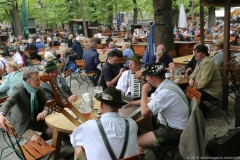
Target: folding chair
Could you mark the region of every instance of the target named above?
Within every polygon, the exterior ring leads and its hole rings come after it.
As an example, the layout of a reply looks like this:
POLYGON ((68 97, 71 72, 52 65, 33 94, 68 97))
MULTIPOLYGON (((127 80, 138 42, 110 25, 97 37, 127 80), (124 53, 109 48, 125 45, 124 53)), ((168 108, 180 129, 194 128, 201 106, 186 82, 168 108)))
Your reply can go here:
POLYGON ((6 142, 13 150, 20 159, 28 160, 39 159, 40 159, 44 157, 49 156, 48 158, 49 160, 52 154, 55 150, 55 148, 54 148, 48 144, 43 140, 41 139, 36 140, 38 141, 29 141, 22 146, 20 146, 19 142, 19 138, 13 126, 12 127, 9 123, 5 122, 6 130, 5 132, 7 136, 9 141, 12 144, 10 144, 6 142))

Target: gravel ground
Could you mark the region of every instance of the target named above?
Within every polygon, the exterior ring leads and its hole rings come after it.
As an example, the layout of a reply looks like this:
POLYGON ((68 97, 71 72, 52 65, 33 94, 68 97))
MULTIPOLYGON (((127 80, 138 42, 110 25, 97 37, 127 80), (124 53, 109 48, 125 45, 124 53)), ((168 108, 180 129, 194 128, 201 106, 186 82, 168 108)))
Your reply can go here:
MULTIPOLYGON (((234 100, 231 98, 229 98, 228 109, 229 116, 228 119, 230 123, 229 126, 226 121, 223 117, 219 115, 214 113, 209 116, 209 117, 205 119, 206 126, 205 145, 207 145, 208 141, 212 139, 214 136, 216 134, 220 136, 222 136, 226 134, 228 130, 234 128, 235 122, 235 117, 233 109, 234 107, 235 100, 234 100)), ((87 89, 87 86, 85 82, 80 86, 80 90, 78 87, 78 85, 76 81, 74 81, 72 86, 71 90, 80 97, 81 97, 82 94, 88 92, 92 93, 94 89, 93 85, 92 84, 88 87, 88 91, 87 89)), ((63 156, 61 157, 65 157, 67 156, 68 158, 60 158, 63 159, 70 160, 74 159, 71 156, 72 154, 73 156, 73 151, 71 147, 63 147, 61 151, 62 154, 63 152, 63 156), (71 157, 70 159, 69 156, 71 157)), ((5 142, 3 140, 2 134, 0 134, 0 151, 6 146, 5 142)), ((12 154, 6 158, 3 159, 5 160, 16 160, 20 159, 14 154, 12 154)), ((224 111, 220 110, 220 112, 226 115, 226 114, 224 111)), ((7 150, 4 154, 5 156, 5 154, 10 152, 10 150, 7 150)), ((51 143, 51 141, 47 141, 50 143, 51 143)), ((148 160, 152 160, 152 157, 151 159, 148 160)))

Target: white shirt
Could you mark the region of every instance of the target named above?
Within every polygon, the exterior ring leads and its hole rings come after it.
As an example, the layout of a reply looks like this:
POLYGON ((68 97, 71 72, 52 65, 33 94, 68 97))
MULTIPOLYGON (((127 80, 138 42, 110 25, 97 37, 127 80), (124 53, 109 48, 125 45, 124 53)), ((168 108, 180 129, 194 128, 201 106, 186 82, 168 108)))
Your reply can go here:
POLYGON ((177 89, 184 94, 182 90, 174 83, 170 81, 166 78, 158 87, 155 92, 151 95, 152 100, 147 104, 150 109, 153 113, 154 115, 158 113, 158 120, 159 120, 161 124, 165 124, 164 118, 161 115, 161 114, 166 118, 167 124, 169 127, 177 129, 182 130, 184 129, 186 124, 189 117, 189 108, 181 96, 177 93, 176 92, 169 89, 162 89, 164 85, 165 86, 169 86, 167 85, 173 86, 177 89))
POLYGON ((3 69, 3 71, 7 61, 4 57, 0 58, 1 61, 0 61, 0 69, 3 69), (3 64, 3 63, 5 63, 3 64), (4 65, 5 64, 5 65, 4 65))
MULTIPOLYGON (((82 146, 85 150, 86 155, 88 160, 95 160, 100 159, 107 160, 111 160, 111 158, 106 148, 101 135, 98 128, 97 124, 95 120, 90 120, 82 124, 76 129, 75 129, 71 135, 71 142, 74 148, 75 147, 82 146)), ((107 112, 109 113, 105 113, 101 118, 101 121, 106 134, 110 144, 117 158, 118 158, 122 149, 123 144, 125 135, 125 123, 123 118, 119 117, 118 113, 111 112, 107 112)), ((136 122, 134 121, 130 118, 128 118, 129 124, 129 133, 128 144, 126 150, 125 157, 131 156, 138 153, 137 149, 138 145, 137 144, 137 132, 138 128, 136 122)))
POLYGON ((130 74, 132 73, 128 73, 131 71, 129 70, 128 70, 124 72, 123 73, 119 79, 117 84, 116 89, 120 89, 122 92, 123 93, 126 95, 130 92, 130 83, 129 85, 130 81, 130 74))
POLYGON ((13 61, 17 63, 19 66, 19 64, 23 64, 22 57, 20 53, 18 52, 16 52, 12 57, 13 61))

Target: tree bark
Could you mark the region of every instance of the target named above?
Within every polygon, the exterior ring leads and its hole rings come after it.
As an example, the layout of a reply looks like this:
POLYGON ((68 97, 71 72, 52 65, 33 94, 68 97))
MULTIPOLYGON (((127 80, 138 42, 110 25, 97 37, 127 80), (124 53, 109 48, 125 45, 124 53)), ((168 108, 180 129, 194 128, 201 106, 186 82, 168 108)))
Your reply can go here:
POLYGON ((133 3, 135 6, 133 10, 134 14, 133 12, 133 24, 137 24, 137 23, 138 9, 136 0, 133 0, 133 3))
POLYGON ((109 30, 111 28, 113 20, 113 5, 112 4, 107 7, 108 15, 108 23, 107 21, 108 25, 107 23, 109 30))
POLYGON ((83 25, 84 31, 84 35, 86 38, 87 36, 88 38, 86 25, 84 12, 83 4, 83 0, 80 0, 80 2, 82 13, 83 25))
POLYGON ((21 22, 19 17, 17 8, 15 4, 13 2, 12 6, 12 10, 11 8, 10 13, 12 20, 13 29, 15 37, 19 36, 17 35, 22 35, 22 29, 21 22))
POLYGON ((209 15, 208 18, 208 28, 210 28, 215 25, 215 18, 216 20, 215 13, 215 7, 209 7, 208 10, 209 15))
POLYGON ((170 51, 174 50, 173 28, 172 7, 172 0, 153 0, 154 16, 154 31, 156 48, 159 44, 163 44, 165 46, 166 50, 166 51, 170 51))

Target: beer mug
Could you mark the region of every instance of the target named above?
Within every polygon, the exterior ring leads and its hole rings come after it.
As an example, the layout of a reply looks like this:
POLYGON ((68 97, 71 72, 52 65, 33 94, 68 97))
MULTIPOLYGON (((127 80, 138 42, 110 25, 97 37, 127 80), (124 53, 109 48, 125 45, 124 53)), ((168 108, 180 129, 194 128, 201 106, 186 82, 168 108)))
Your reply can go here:
POLYGON ((156 53, 156 55, 158 59, 161 58, 162 54, 162 50, 158 50, 156 53))

